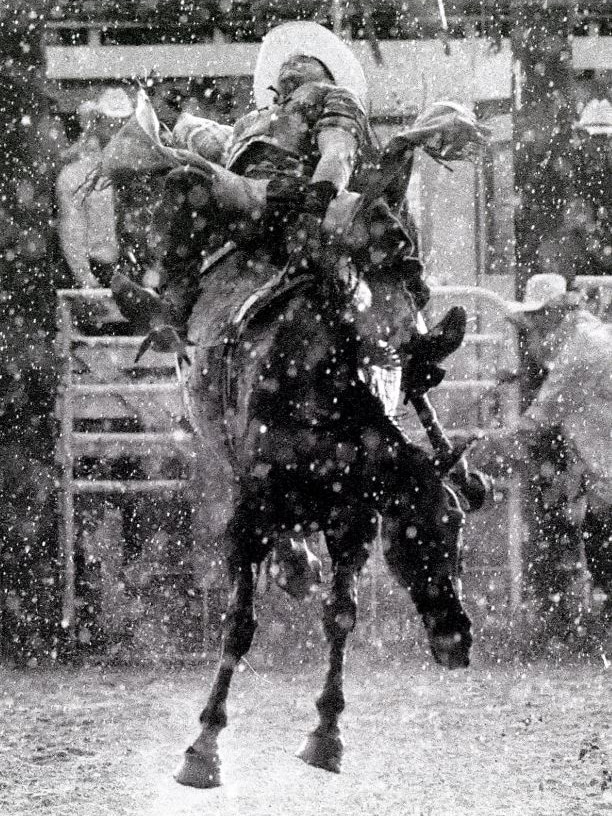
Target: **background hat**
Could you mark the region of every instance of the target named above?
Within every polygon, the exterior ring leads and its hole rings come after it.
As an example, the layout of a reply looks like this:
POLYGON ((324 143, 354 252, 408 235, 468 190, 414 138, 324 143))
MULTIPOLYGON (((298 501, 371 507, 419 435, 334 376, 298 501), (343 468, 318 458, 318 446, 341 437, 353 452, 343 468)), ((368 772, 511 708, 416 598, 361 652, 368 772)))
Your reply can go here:
POLYGON ((110 118, 127 118, 132 115, 134 108, 129 96, 122 88, 106 88, 94 103, 96 112, 101 115, 110 118))
POLYGON ((585 107, 576 126, 578 129, 586 131, 590 135, 612 135, 612 105, 608 99, 592 99, 585 107))
POLYGON ((367 95, 367 82, 361 65, 348 46, 329 30, 316 23, 307 21, 285 23, 274 28, 264 37, 258 55, 254 73, 254 96, 257 107, 261 108, 273 104, 276 96, 269 86, 276 87, 281 66, 289 58, 296 55, 312 56, 322 62, 332 75, 336 83, 351 90, 365 106, 367 95))
POLYGON ((548 302, 566 293, 567 289, 566 279, 561 275, 557 273, 542 273, 535 275, 528 279, 526 286, 524 300, 521 302, 512 302, 508 304, 509 309, 511 313, 536 311, 541 308, 548 302))

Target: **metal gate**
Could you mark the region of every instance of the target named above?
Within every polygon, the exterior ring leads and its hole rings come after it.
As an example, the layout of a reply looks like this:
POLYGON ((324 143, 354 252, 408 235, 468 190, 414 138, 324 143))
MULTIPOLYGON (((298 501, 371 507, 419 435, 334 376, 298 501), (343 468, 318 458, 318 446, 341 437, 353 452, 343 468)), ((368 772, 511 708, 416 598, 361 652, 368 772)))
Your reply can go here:
MULTIPOLYGON (((58 294, 58 344, 62 367, 58 406, 60 429, 57 451, 61 470, 60 537, 63 566, 63 625, 74 637, 75 617, 75 498, 82 494, 114 495, 137 493, 172 494, 186 489, 189 479, 166 479, 155 476, 141 480, 95 479, 75 476, 75 465, 84 454, 109 459, 126 452, 160 457, 169 450, 180 452, 188 461, 194 456, 192 440, 185 418, 174 356, 149 352, 141 366, 133 366, 133 356, 143 338, 105 333, 103 322, 99 330, 85 333, 79 325, 78 312, 85 307, 103 304, 106 310, 114 309, 109 289, 61 290, 58 294), (129 416, 137 421, 138 430, 114 431, 111 419, 129 416)), ((496 390, 498 370, 518 366, 514 329, 504 319, 507 309, 505 301, 494 293, 478 287, 446 286, 432 288, 431 322, 451 304, 462 303, 467 308, 471 321, 463 348, 453 356, 447 378, 431 397, 451 436, 458 437, 480 433, 492 437, 515 425, 519 411, 518 387, 506 386, 501 397, 496 390)), ((467 565, 467 573, 489 574, 502 572, 507 585, 510 612, 517 616, 521 605, 522 566, 521 547, 522 533, 521 492, 517 475, 499 485, 505 496, 505 535, 503 563, 492 566, 477 557, 467 565)), ((423 432, 408 412, 401 419, 416 436, 423 432)), ((375 567, 371 575, 372 613, 376 606, 376 587, 379 581, 375 567)))
POLYGON ((167 495, 183 491, 189 483, 189 478, 164 478, 155 473, 156 467, 151 467, 145 479, 106 479, 79 476, 74 470, 83 456, 107 460, 131 454, 158 462, 169 454, 182 456, 188 464, 191 457, 191 436, 186 425, 174 355, 149 352, 142 364, 135 366, 132 360, 143 338, 127 335, 128 323, 122 333, 121 318, 107 289, 78 290, 60 290, 57 295, 57 347, 61 363, 61 376, 56 409, 60 425, 57 446, 57 458, 60 469, 60 545, 63 570, 62 624, 72 639, 75 633, 75 551, 77 532, 75 524, 75 498, 82 494, 117 495, 148 493, 167 495))

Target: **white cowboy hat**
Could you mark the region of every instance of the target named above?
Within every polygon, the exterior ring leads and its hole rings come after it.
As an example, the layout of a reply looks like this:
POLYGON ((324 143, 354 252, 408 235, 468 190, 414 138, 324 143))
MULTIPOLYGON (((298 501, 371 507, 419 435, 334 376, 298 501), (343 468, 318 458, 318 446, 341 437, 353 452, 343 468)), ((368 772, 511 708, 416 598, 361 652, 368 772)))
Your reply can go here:
POLYGON ((101 115, 110 118, 127 118, 131 116, 134 111, 134 107, 128 95, 123 89, 110 87, 103 91, 93 104, 96 112, 101 115))
POLYGON ((258 108, 266 107, 274 103, 275 93, 270 89, 276 87, 281 66, 289 58, 296 55, 302 55, 316 58, 325 65, 337 84, 345 87, 352 91, 365 106, 367 96, 367 83, 362 67, 348 46, 329 30, 314 22, 307 21, 285 23, 274 28, 264 37, 258 55, 253 78, 255 102, 258 108))
POLYGON ((524 300, 521 302, 510 302, 507 307, 511 313, 519 313, 536 311, 544 306, 548 302, 565 294, 567 290, 566 279, 561 275, 557 273, 543 273, 534 275, 527 281, 524 300))
POLYGON ((608 99, 592 99, 585 107, 576 125, 577 129, 586 131, 590 135, 612 135, 612 105, 608 99))

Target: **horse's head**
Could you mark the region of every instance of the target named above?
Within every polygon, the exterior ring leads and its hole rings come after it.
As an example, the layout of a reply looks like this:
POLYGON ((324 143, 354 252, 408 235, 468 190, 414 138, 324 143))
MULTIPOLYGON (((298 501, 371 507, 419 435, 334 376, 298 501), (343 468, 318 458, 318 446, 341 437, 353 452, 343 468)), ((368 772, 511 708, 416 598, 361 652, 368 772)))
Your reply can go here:
POLYGON ((461 536, 457 534, 453 537, 449 535, 445 545, 450 552, 445 553, 445 566, 440 570, 441 574, 429 582, 425 591, 429 597, 428 610, 422 615, 432 655, 437 663, 449 669, 466 668, 470 663, 470 653, 473 640, 471 629, 471 622, 461 603, 460 557, 461 536))
POLYGON ((406 480, 407 493, 403 498, 411 516, 408 528, 404 527, 407 516, 402 515, 396 520, 383 519, 383 553, 390 570, 408 590, 425 627, 431 651, 436 662, 450 669, 465 667, 469 665, 472 640, 470 620, 462 606, 460 587, 462 531, 464 519, 456 494, 438 481, 423 453, 421 458, 417 455, 414 461, 419 471, 418 494, 423 494, 423 502, 416 501, 411 497, 410 482, 406 480))

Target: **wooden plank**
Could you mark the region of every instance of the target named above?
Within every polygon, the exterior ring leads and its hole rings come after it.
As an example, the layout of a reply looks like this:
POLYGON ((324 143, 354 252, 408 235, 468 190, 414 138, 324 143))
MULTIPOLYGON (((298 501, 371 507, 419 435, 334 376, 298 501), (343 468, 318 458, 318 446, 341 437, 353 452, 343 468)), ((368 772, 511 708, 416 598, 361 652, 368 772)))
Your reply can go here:
POLYGON ((589 36, 585 37, 574 37, 572 41, 572 60, 574 70, 579 71, 589 70, 606 71, 612 70, 612 36, 589 36))
POLYGON ((249 76, 253 74, 259 44, 199 43, 189 44, 138 46, 47 46, 45 50, 47 76, 52 79, 100 79, 113 80, 142 77, 153 72, 163 77, 234 76, 249 76))
MULTIPOLYGON (((449 54, 445 53, 444 44, 438 40, 380 41, 384 64, 378 65, 374 59, 368 42, 356 41, 350 44, 368 76, 372 114, 395 113, 417 107, 421 109, 424 102, 440 96, 449 96, 465 102, 509 98, 511 94, 511 54, 509 42, 503 39, 499 52, 493 53, 484 39, 453 40, 449 54)), ((259 47, 257 43, 200 43, 187 45, 118 46, 64 46, 48 45, 45 49, 47 78, 65 80, 103 79, 107 80, 132 79, 154 73, 163 77, 252 76, 259 47)))

